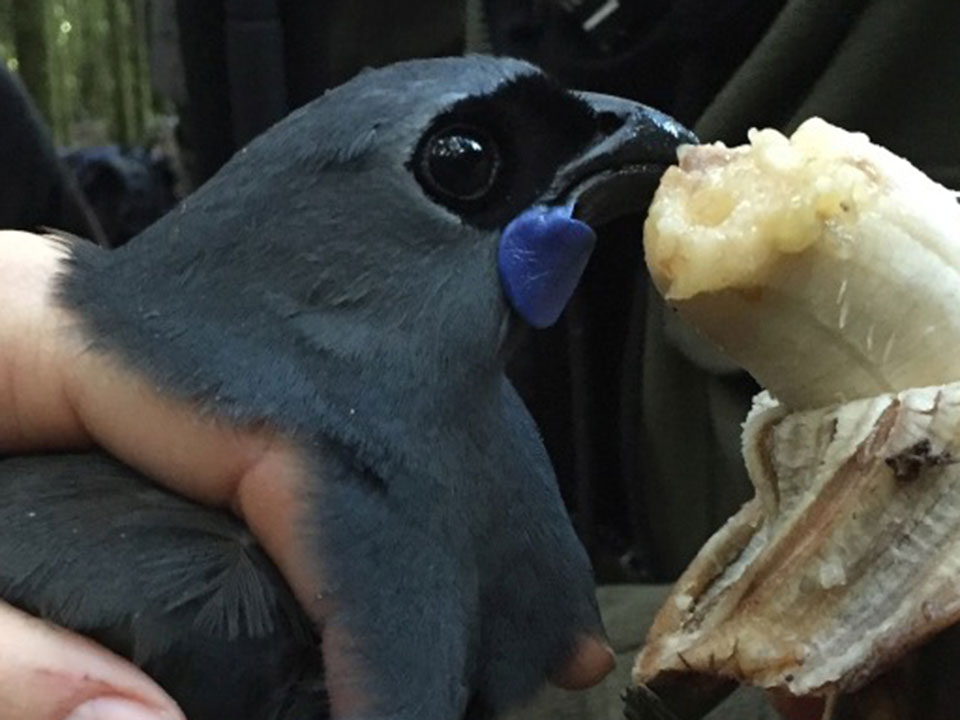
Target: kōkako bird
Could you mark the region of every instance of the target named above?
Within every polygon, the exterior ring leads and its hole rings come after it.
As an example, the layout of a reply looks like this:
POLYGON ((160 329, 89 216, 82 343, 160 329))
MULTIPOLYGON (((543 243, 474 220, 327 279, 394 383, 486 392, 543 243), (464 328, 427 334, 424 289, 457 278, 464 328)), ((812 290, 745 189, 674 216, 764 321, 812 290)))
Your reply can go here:
POLYGON ((294 522, 303 556, 311 559, 317 603, 304 611, 248 530, 227 511, 204 507, 154 486, 131 469, 102 453, 13 457, 0 461, 0 596, 29 611, 89 635, 140 664, 172 694, 190 718, 380 718, 426 720, 491 717, 529 698, 548 678, 562 672, 582 638, 603 637, 590 566, 570 523, 535 425, 503 372, 514 337, 524 326, 545 327, 558 318, 590 256, 597 225, 620 213, 642 212, 661 173, 690 134, 670 119, 642 105, 616 98, 565 90, 535 67, 517 60, 471 57, 406 62, 363 74, 296 111, 244 148, 211 180, 123 248, 112 251, 73 242, 58 294, 91 348, 133 368, 162 392, 234 426, 267 426, 295 447, 310 477, 294 522))

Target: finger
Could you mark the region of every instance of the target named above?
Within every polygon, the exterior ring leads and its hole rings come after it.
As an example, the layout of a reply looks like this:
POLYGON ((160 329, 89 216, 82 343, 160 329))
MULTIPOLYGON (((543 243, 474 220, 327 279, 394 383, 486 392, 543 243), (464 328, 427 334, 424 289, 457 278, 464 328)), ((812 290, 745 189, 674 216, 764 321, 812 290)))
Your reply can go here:
POLYGON ((231 427, 212 418, 202 418, 191 404, 162 396, 134 372, 123 368, 118 362, 90 352, 72 363, 66 394, 86 433, 100 446, 143 473, 179 493, 206 504, 231 508, 247 525, 283 573, 306 611, 311 611, 320 581, 310 570, 317 564, 304 556, 300 516, 306 510, 302 492, 307 485, 307 472, 294 446, 268 431, 231 427))
POLYGON ((155 720, 182 720, 183 716, 173 701, 141 671, 88 640, 30 617, 12 607, 0 604, 0 720, 155 720))
POLYGON ((578 690, 590 688, 597 684, 615 668, 615 655, 609 645, 601 638, 590 636, 585 636, 580 638, 571 656, 560 672, 550 678, 551 682, 558 687, 568 690, 578 690))
POLYGON ((0 329, 0 419, 0 453, 49 448, 54 438, 57 447, 65 449, 89 444, 89 440, 71 409, 64 392, 63 376, 58 362, 61 358, 59 325, 64 319, 52 311, 53 282, 65 253, 62 247, 36 235, 15 231, 2 231, 0 237, 0 302, 4 314, 0 329))
MULTIPOLYGON (((22 362, 23 349, 5 378, 0 374, 0 401, 5 389, 15 408, 16 426, 0 427, 0 452, 35 450, 54 444, 60 448, 65 437, 77 445, 94 443, 173 490, 207 504, 231 507, 248 525, 285 576, 302 605, 316 622, 324 619, 319 600, 320 578, 315 575, 316 562, 302 556, 307 544, 297 541, 307 472, 296 449, 266 428, 237 428, 200 415, 192 404, 161 395, 144 377, 117 358, 89 350, 77 318, 53 303, 54 279, 66 254, 63 247, 29 235, 17 239, 23 245, 41 246, 20 254, 22 283, 17 294, 6 296, 24 318, 19 325, 33 327, 35 351, 31 362, 22 362)), ((559 686, 571 688, 589 687, 604 677, 613 665, 612 653, 600 639, 583 637, 565 667, 553 678, 559 686)), ((0 233, 0 253, 4 252, 3 237, 8 233, 0 233)), ((0 333, 11 322, 0 323, 0 333)))
POLYGON ((59 307, 54 298, 56 279, 69 253, 63 243, 29 233, 0 230, 0 304, 5 313, 0 336, 0 454, 97 445, 175 491, 207 504, 230 507, 246 521, 309 611, 318 579, 305 576, 310 563, 299 562, 293 537, 299 493, 304 477, 296 452, 265 429, 239 429, 200 417, 195 406, 160 395, 139 373, 89 348, 77 318, 59 307))
MULTIPOLYGON (((301 499, 307 473, 295 448, 266 431, 228 429, 211 420, 198 421, 194 408, 159 396, 143 382, 135 379, 109 360, 91 355, 77 365, 76 384, 68 394, 75 399, 76 412, 96 441, 119 457, 184 494, 209 503, 229 504, 247 523, 284 574, 301 604, 316 621, 324 620, 319 600, 320 579, 312 573, 317 564, 301 556, 306 544, 297 541, 296 530, 304 503, 301 499), (124 408, 137 408, 136 412, 127 413, 124 408)), ((614 668, 614 653, 602 638, 583 636, 563 669, 551 681, 568 690, 589 688, 600 682, 614 668)))

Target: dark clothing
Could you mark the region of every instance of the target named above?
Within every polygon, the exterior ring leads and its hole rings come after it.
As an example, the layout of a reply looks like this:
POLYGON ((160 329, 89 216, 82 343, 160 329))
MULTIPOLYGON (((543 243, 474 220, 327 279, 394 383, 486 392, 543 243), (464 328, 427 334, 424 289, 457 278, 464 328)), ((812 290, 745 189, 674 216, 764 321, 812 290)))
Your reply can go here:
POLYGON ((188 101, 180 108, 183 140, 188 152, 188 171, 195 186, 207 179, 242 145, 296 108, 345 81, 365 67, 378 67, 407 58, 460 54, 463 46, 463 5, 442 0, 411 3, 404 0, 382 0, 378 2, 275 0, 224 0, 220 2, 176 1, 176 13, 188 101))
POLYGON ((58 158, 49 130, 17 77, 0 64, 0 171, 2 175, 0 186, 0 228, 10 229, 37 230, 43 227, 53 228, 89 238, 100 239, 99 227, 71 178, 58 158))

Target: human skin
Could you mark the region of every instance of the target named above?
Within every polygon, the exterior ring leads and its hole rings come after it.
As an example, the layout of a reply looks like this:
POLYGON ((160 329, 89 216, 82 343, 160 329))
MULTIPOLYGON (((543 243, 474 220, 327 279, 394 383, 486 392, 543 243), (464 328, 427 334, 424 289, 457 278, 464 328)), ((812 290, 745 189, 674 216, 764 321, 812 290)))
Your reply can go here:
MULTIPOLYGON (((306 576, 309 564, 299 559, 291 530, 297 492, 305 477, 295 451, 269 429, 231 427, 199 415, 189 404, 160 395, 142 377, 113 357, 89 350, 74 317, 55 303, 55 280, 68 251, 61 241, 21 232, 0 231, 0 422, 0 455, 49 450, 82 450, 98 445, 163 485, 197 501, 228 508, 246 522, 306 607, 318 579, 306 576)), ((106 720, 183 717, 173 701, 136 667, 85 639, 39 621, 0 602, 0 720, 106 720)), ((590 687, 612 668, 611 651, 597 639, 584 639, 568 665, 552 681, 568 689, 590 687)))

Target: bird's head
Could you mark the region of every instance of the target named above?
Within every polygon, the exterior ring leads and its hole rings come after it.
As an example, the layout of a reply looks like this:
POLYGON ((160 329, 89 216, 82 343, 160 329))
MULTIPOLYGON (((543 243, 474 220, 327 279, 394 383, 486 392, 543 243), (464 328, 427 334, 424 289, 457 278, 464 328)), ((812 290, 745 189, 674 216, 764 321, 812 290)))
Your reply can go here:
MULTIPOLYGON (((467 697, 479 718, 529 697, 546 677, 563 677, 577 637, 601 632, 589 562, 572 529, 535 428, 503 377, 506 342, 514 326, 548 326, 559 317, 591 255, 595 227, 621 214, 641 212, 679 145, 695 139, 671 119, 645 106, 617 98, 565 90, 528 63, 507 59, 468 57, 407 62, 367 72, 298 110, 239 152, 215 177, 131 243, 110 253, 78 252, 64 295, 80 313, 99 344, 117 349, 156 384, 242 422, 266 422, 301 437, 326 436, 349 450, 350 463, 389 481, 380 495, 363 485, 356 493, 372 511, 386 506, 407 524, 429 529, 430 546, 460 571, 431 602, 463 604, 450 626, 464 648, 461 667, 443 668, 437 683, 457 697, 433 704, 461 708, 467 697)), ((352 483, 329 483, 320 494, 332 503, 322 522, 327 562, 342 550, 342 571, 330 571, 348 585, 358 565, 357 548, 391 536, 383 523, 365 530, 355 497, 341 529, 331 492, 354 492, 352 483)), ((356 598, 377 591, 366 578, 357 579, 356 598)), ((414 558, 392 571, 395 577, 422 561, 414 558)))
POLYGON ((210 282, 219 274, 233 288, 226 296, 272 294, 303 331, 322 344, 394 345, 443 362, 445 368, 457 362, 485 365, 502 359, 504 341, 518 320, 537 327, 551 325, 561 313, 588 260, 595 238, 592 227, 622 212, 641 212, 664 168, 675 160, 676 146, 695 139, 673 120, 650 108, 618 98, 565 90, 536 68, 519 60, 474 57, 411 61, 367 72, 298 110, 238 153, 214 179, 135 243, 147 243, 184 265, 184 243, 194 244, 193 254, 211 260, 203 273, 210 282))

